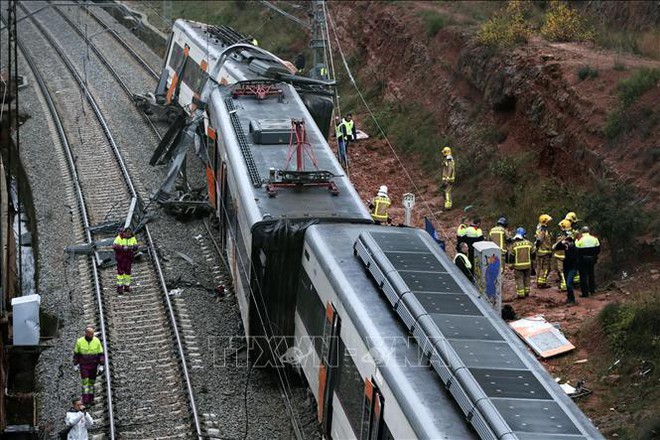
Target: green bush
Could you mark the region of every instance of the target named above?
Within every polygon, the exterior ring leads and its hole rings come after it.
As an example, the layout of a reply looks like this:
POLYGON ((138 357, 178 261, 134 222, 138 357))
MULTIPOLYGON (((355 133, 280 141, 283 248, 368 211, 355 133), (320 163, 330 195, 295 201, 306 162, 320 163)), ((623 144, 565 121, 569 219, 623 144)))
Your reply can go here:
POLYGON ((549 10, 545 16, 545 21, 540 31, 543 37, 551 41, 561 42, 574 41, 581 41, 593 39, 594 35, 593 31, 589 30, 585 19, 575 10, 567 6, 564 2, 558 1, 551 1, 549 10))
POLYGON ((595 79, 594 78, 598 77, 599 73, 598 70, 588 65, 585 65, 578 70, 578 77, 581 81, 587 78, 595 79))
POLYGON ((643 359, 649 360, 653 359, 660 360, 660 298, 650 298, 649 300, 639 301, 626 304, 610 303, 599 313, 599 321, 611 347, 617 356, 632 356, 643 359))
POLYGON ((632 187, 622 184, 613 184, 608 181, 597 182, 595 190, 585 197, 585 208, 590 224, 597 233, 608 241, 611 252, 612 260, 615 264, 624 262, 630 259, 638 247, 636 240, 640 233, 645 230, 648 222, 648 216, 634 197, 636 191, 632 187))
POLYGON ((620 81, 618 87, 620 99, 623 106, 628 107, 637 100, 640 96, 653 87, 660 81, 660 69, 643 67, 638 70, 629 77, 620 81))
POLYGON ((447 24, 445 17, 441 15, 435 11, 430 10, 428 11, 424 11, 420 13, 424 26, 427 36, 431 38, 436 36, 439 31, 447 24))
POLYGON ((477 36, 478 40, 483 44, 490 46, 501 48, 511 47, 517 44, 527 41, 531 34, 531 30, 525 19, 524 10, 526 6, 525 2, 510 0, 507 5, 507 8, 496 12, 493 17, 482 24, 477 36))

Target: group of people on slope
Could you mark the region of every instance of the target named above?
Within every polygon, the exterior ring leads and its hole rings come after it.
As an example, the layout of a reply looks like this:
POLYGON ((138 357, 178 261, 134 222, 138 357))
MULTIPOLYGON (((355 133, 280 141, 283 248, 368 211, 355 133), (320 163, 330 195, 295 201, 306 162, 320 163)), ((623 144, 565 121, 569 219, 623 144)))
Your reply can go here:
MULTIPOLYGON (((488 238, 500 247, 503 259, 514 272, 517 298, 524 298, 530 295, 531 275, 536 261, 537 285, 538 289, 548 287, 548 281, 553 270, 557 271, 560 291, 567 291, 567 304, 575 304, 574 288, 578 282, 582 298, 595 294, 595 266, 600 250, 600 243, 597 237, 592 235, 588 226, 579 227, 577 215, 570 211, 559 224, 560 230, 555 238, 549 228, 552 217, 546 214, 540 215, 533 243, 526 238, 527 232, 523 227, 518 227, 513 235, 508 231, 508 220, 504 217, 499 218, 496 225, 489 231, 488 238)), ((481 228, 481 220, 476 216, 469 225, 462 222, 457 229, 457 254, 453 261, 470 280, 474 277, 474 243, 482 241, 486 239, 481 228)))

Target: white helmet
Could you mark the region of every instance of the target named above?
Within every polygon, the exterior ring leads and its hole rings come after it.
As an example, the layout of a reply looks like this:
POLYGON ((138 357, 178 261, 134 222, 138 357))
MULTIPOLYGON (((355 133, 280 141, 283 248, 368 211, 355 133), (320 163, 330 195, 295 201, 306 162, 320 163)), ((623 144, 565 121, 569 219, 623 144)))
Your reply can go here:
POLYGON ((382 193, 386 195, 388 194, 388 190, 387 186, 383 185, 381 186, 380 187, 378 193, 382 193))

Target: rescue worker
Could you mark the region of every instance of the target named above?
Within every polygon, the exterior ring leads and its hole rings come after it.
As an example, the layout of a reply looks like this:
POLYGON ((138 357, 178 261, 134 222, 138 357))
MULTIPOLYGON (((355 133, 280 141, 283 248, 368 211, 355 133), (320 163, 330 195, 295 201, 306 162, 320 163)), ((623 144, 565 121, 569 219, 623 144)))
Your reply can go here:
POLYGON ((67 440, 88 440, 88 429, 93 426, 93 419, 87 411, 87 409, 80 398, 74 398, 72 401, 72 407, 67 412, 65 420, 65 424, 67 427, 68 432, 66 436, 67 440))
POLYGON ((134 255, 138 248, 137 241, 130 228, 120 228, 119 233, 116 237, 113 243, 113 248, 115 252, 115 257, 117 265, 117 274, 116 278, 117 292, 121 294, 123 292, 130 292, 131 276, 131 271, 134 255))
MULTIPOLYGON (((569 221, 571 224, 571 228, 577 235, 578 231, 578 222, 580 221, 577 216, 575 212, 570 212, 566 214, 565 219, 569 221)), ((575 234, 574 237, 575 239, 575 234)))
POLYGON ((346 163, 348 163, 348 147, 350 143, 357 140, 357 129, 354 122, 352 118, 352 114, 349 112, 342 121, 342 125, 341 127, 344 144, 346 163))
POLYGON ((506 255, 508 245, 511 241, 510 233, 507 228, 508 224, 506 217, 500 217, 497 222, 497 225, 492 228, 489 232, 489 239, 497 244, 500 248, 502 252, 502 258, 506 255))
POLYGON ((442 172, 441 176, 444 189, 444 198, 445 196, 444 208, 448 210, 452 208, 452 198, 451 193, 455 180, 455 162, 453 158, 451 148, 449 147, 445 147, 441 150, 444 157, 442 168, 442 172))
POLYGON ((251 40, 251 44, 256 47, 259 46, 258 41, 256 38, 252 38, 251 40))
POLYGON ((304 71, 306 64, 306 58, 304 54, 305 53, 300 52, 296 57, 294 64, 298 72, 298 73, 302 74, 304 71))
POLYGON ((565 258, 565 251, 558 244, 568 236, 573 236, 570 220, 564 219, 559 222, 560 233, 556 242, 553 246, 553 257, 560 279, 559 291, 563 291, 566 290, 566 281, 564 271, 563 262, 565 258))
POLYGON ((575 245, 578 253, 578 267, 580 274, 581 296, 584 297, 595 294, 595 278, 594 269, 600 249, 600 243, 597 237, 591 235, 588 226, 581 227, 581 234, 575 245))
POLYGON ((94 403, 94 385, 97 375, 102 373, 104 369, 105 359, 103 351, 103 347, 99 339, 94 336, 94 329, 91 325, 85 328, 85 335, 77 340, 74 349, 73 361, 75 370, 80 372, 82 388, 82 403, 88 406, 94 403))
MULTIPOLYGON (((484 241, 484 237, 483 232, 480 226, 481 225, 481 221, 479 217, 474 217, 471 224, 466 228, 465 232, 465 236, 463 241, 468 244, 468 256, 471 263, 474 261, 474 243, 484 241)), ((471 270, 472 275, 474 272, 474 265, 471 270)))
POLYGON ((521 299, 530 295, 530 283, 533 251, 533 247, 532 243, 525 239, 526 231, 523 227, 518 227, 509 251, 509 261, 514 272, 516 287, 517 298, 521 299))
POLYGON ((543 214, 539 216, 539 222, 536 229, 535 236, 535 241, 537 276, 537 288, 543 288, 548 287, 547 284, 549 275, 551 270, 552 260, 552 255, 553 251, 552 247, 554 243, 551 232, 548 230, 549 224, 552 220, 551 216, 547 214, 543 214))
POLYGON ((335 116, 335 132, 337 141, 338 151, 338 158, 340 163, 345 169, 347 164, 346 148, 344 140, 344 136, 343 132, 344 122, 339 116, 335 116))
POLYGON ((460 243, 464 242, 465 236, 467 229, 468 225, 467 224, 467 217, 462 217, 459 226, 457 227, 456 234, 456 240, 457 238, 456 247, 456 252, 460 252, 460 243))
MULTIPOLYGON (((579 220, 575 212, 570 212, 566 214, 565 219, 569 221, 571 225, 572 235, 575 241, 579 238, 579 228, 578 224, 579 220)), ((574 282, 576 285, 580 285, 580 276, 579 271, 575 276, 574 282)))
POLYGON ((391 204, 390 199, 388 195, 388 190, 387 186, 383 185, 380 187, 376 197, 375 196, 369 204, 369 208, 371 209, 371 214, 372 218, 376 224, 382 224, 383 222, 392 223, 388 213, 391 204))
POLYGON ((467 243, 463 242, 459 246, 459 251, 455 254, 454 262, 456 265, 471 282, 472 279, 472 264, 468 257, 468 247, 467 243))
POLYGON ((559 242, 557 244, 556 248, 564 251, 565 257, 563 261, 564 277, 567 281, 566 285, 567 295, 567 304, 576 304, 574 293, 574 282, 575 274, 578 270, 578 256, 577 252, 572 235, 569 235, 559 242))

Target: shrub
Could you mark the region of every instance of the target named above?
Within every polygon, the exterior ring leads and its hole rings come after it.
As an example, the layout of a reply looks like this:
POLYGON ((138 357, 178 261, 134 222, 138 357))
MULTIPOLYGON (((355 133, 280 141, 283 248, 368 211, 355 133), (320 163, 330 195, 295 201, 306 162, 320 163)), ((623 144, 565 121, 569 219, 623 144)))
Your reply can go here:
POLYGON ((572 41, 581 41, 593 39, 594 34, 593 31, 589 30, 585 20, 577 11, 567 6, 564 2, 558 1, 552 1, 549 10, 546 14, 544 23, 541 29, 541 34, 547 39, 551 41, 561 42, 572 41))
POLYGON ((645 228, 648 222, 648 216, 634 197, 635 191, 632 187, 622 184, 613 184, 608 181, 604 180, 597 183, 595 190, 585 199, 585 208, 592 227, 601 237, 606 238, 610 245, 612 260, 615 264, 624 262, 634 255, 637 247, 636 239, 645 228))
POLYGON ((585 65, 578 70, 578 76, 580 80, 583 80, 587 78, 593 78, 591 79, 598 77, 599 73, 597 69, 595 69, 588 65, 585 65))
POLYGON ((626 65, 622 62, 618 60, 615 60, 613 65, 613 69, 617 71, 622 71, 626 70, 626 65))
POLYGON ((628 78, 624 79, 619 82, 618 88, 621 102, 624 107, 628 107, 645 92, 655 86, 658 81, 660 81, 660 69, 643 67, 638 70, 628 78))
POLYGON ((599 321, 612 348, 617 355, 630 355, 644 359, 660 359, 660 301, 657 297, 646 300, 639 300, 625 305, 614 303, 608 304, 599 315, 599 321))
POLYGON ((531 30, 525 20, 524 13, 525 2, 520 1, 510 0, 507 5, 506 9, 497 12, 481 26, 477 36, 478 40, 483 44, 503 48, 510 47, 522 42, 526 42, 531 34, 531 30))
POLYGON ((425 31, 427 36, 431 38, 437 35, 438 32, 447 24, 445 18, 436 11, 423 11, 420 15, 424 24, 425 31))

